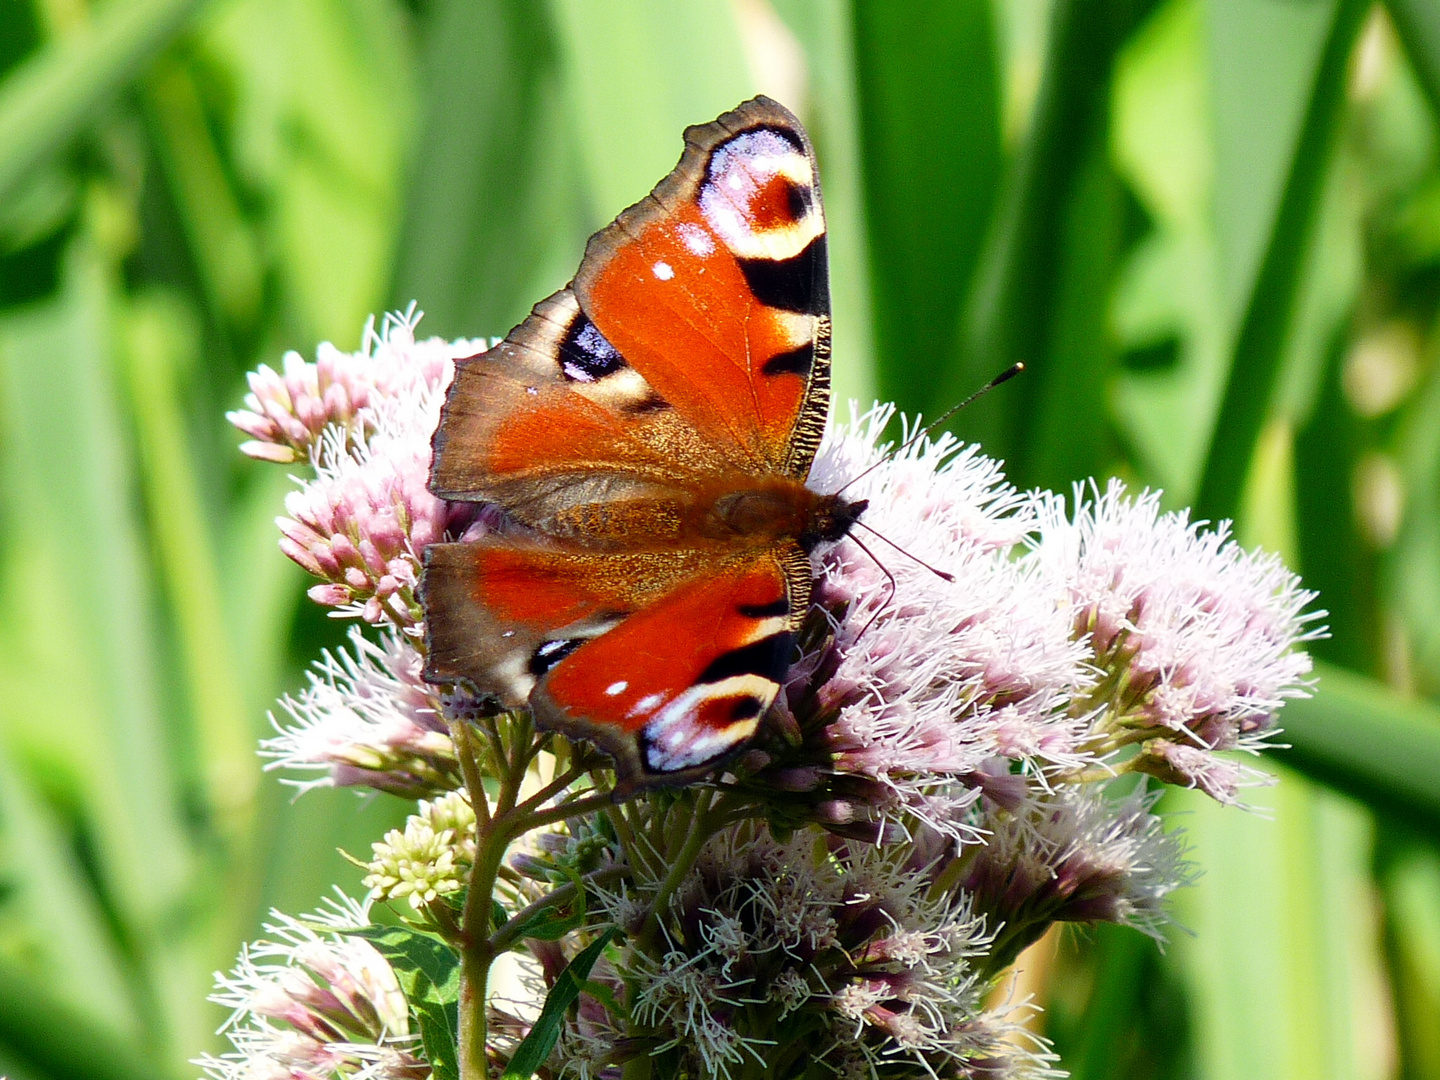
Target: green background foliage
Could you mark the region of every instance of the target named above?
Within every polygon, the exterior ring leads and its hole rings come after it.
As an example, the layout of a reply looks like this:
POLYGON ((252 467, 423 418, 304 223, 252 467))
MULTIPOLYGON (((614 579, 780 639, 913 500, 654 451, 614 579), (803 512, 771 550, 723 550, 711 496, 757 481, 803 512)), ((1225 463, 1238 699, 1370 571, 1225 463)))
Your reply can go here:
POLYGON ((1269 760, 1280 779, 1247 814, 1172 795, 1205 875, 1176 905, 1183 927, 1165 952, 1126 930, 1062 936, 1027 956, 1018 989, 1047 1006, 1042 1023, 1077 1077, 1440 1079, 1440 424, 1440 5, 1428 0, 647 0, 0 0, 0 661, 0 1072, 16 1080, 186 1077, 223 1017, 204 994, 271 906, 310 911, 334 881, 359 888, 337 848, 358 852, 408 810, 399 800, 320 790, 295 804, 253 753, 271 705, 340 629, 301 601, 304 576, 277 553, 273 526, 288 480, 239 456, 221 413, 239 404, 245 370, 328 339, 354 349, 367 314, 419 300, 429 334, 500 335, 572 272, 587 235, 648 190, 678 157, 680 131, 764 90, 801 113, 820 155, 832 241, 837 400, 880 395, 932 415, 1018 358, 1031 370, 954 421, 1028 487, 1118 474, 1286 556, 1330 611, 1317 697, 1285 711, 1292 749, 1269 760))

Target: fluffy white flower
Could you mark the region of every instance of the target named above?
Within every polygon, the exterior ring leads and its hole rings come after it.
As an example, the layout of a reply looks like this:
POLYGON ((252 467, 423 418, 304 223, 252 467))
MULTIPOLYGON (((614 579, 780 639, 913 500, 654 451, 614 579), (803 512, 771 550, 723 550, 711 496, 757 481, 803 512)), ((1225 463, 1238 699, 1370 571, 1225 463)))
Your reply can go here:
POLYGON ((279 735, 262 742, 262 754, 273 759, 267 767, 324 773, 300 787, 364 785, 404 796, 417 796, 457 788, 461 781, 454 749, 435 689, 421 679, 422 658, 410 640, 394 632, 383 633, 378 642, 368 639, 358 627, 351 627, 350 648, 325 653, 308 676, 309 685, 297 698, 285 697, 280 704, 293 722, 287 727, 274 722, 279 735))
POLYGON ((1314 597, 1274 554, 1245 551, 1230 538, 1228 522, 1206 531, 1182 513, 1160 513, 1158 492, 1129 496, 1120 481, 1111 481, 1103 493, 1077 488, 1074 512, 1068 515, 1062 497, 1040 492, 1032 498, 1041 528, 1027 563, 1040 569, 1052 601, 1065 609, 1076 637, 1087 644, 1091 662, 1105 674, 1092 700, 1102 735, 1109 735, 1112 746, 1146 742, 1138 766, 1168 781, 1199 786, 1221 800, 1230 801, 1244 776, 1239 766, 1217 767, 1209 752, 1237 749, 1257 752, 1274 735, 1276 713, 1287 699, 1308 694, 1311 659, 1298 645, 1323 633, 1314 624, 1324 613, 1305 613, 1314 597))
MULTIPOLYGON (((1093 682, 1085 648, 1072 634, 1070 621, 1041 574, 1014 556, 1036 525, 1032 502, 1005 483, 998 464, 947 435, 917 440, 895 452, 880 442, 894 407, 878 406, 827 436, 811 472, 811 487, 869 501, 853 534, 816 555, 817 603, 843 614, 833 642, 835 664, 818 664, 824 676, 815 693, 819 709, 835 712, 826 736, 833 770, 880 780, 911 811, 924 808, 940 782, 971 777, 995 757, 1022 763, 1031 771, 1083 765, 1088 760, 1079 747, 1087 725, 1069 712, 1074 697, 1093 682)), ((974 790, 950 787, 948 810, 928 815, 942 825, 971 803, 974 790)), ((791 697, 797 699, 811 671, 801 667, 791 697)))
POLYGON ((352 932, 369 925, 368 906, 344 897, 305 921, 275 911, 264 929, 273 937, 245 946, 232 973, 216 976, 217 990, 210 1000, 234 1010, 222 1029, 234 1048, 230 1053, 197 1061, 214 1080, 333 1080, 360 1078, 375 1080, 425 1080, 431 1068, 418 1055, 417 1039, 411 1034, 409 1008, 393 968, 370 943, 352 932))

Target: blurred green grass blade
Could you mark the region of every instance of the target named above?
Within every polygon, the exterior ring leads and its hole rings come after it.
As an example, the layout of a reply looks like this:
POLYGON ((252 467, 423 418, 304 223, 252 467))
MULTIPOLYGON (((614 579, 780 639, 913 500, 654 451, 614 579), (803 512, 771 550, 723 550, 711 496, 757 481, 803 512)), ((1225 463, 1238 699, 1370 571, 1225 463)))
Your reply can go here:
POLYGON ((204 0, 119 0, 104 5, 86 30, 43 47, 0 83, 0 200, 7 199, 32 168, 65 144, 134 73, 181 29, 204 0))
POLYGON ((438 0, 424 28, 423 53, 426 105, 391 296, 398 307, 415 299, 426 313, 425 331, 447 337, 504 335, 543 296, 564 284, 575 269, 588 230, 575 171, 579 157, 564 119, 553 32, 544 5, 525 0, 438 0), (476 62, 476 42, 484 42, 484 62, 476 62))
POLYGON ((0 364, 7 429, 6 481, 23 527, 17 542, 44 547, 55 564, 53 593, 41 601, 36 632, 56 636, 36 649, 56 666, 37 674, 52 690, 87 703, 78 723, 48 734, 66 744, 55 758, 75 779, 81 829, 92 847, 96 875, 117 944, 135 959, 125 970, 146 1028, 144 1044, 171 1063, 183 1062, 208 1037, 209 1020, 201 1016, 206 956, 194 950, 208 923, 174 921, 189 901, 197 864, 181 815, 177 769, 183 758, 164 712, 160 676, 166 659, 155 619, 144 540, 130 498, 135 488, 114 379, 116 356, 115 296, 107 262, 83 234, 68 251, 62 295, 53 303, 7 319, 0 334, 0 364))
POLYGON ((866 405, 877 396, 865 200, 853 22, 843 5, 823 0, 777 0, 776 9, 802 44, 809 75, 809 92, 800 104, 800 114, 815 145, 820 168, 827 227, 833 327, 832 405, 843 419, 850 399, 866 405))
POLYGON ((1440 5, 1433 0, 1387 0, 1387 7, 1413 67, 1437 116, 1440 116, 1440 5))
POLYGON ((1144 976, 1147 957, 1159 947, 1153 940, 1131 928, 1101 923, 1094 928, 1093 962, 1095 966, 1094 982, 1076 1041, 1062 1061, 1072 1080, 1106 1080, 1117 1075, 1116 1063, 1124 1060, 1140 994, 1145 990, 1144 976))
POLYGON ((1386 948, 1393 989, 1400 1058, 1399 1075, 1409 1080, 1432 1080, 1440 1075, 1440 1025, 1435 1022, 1440 1015, 1440 851, 1432 844, 1396 836, 1393 829, 1380 845, 1378 880, 1385 904, 1386 948))
POLYGON ((1062 227, 1053 307, 1041 362, 1033 365, 1034 384, 1027 389, 1031 401, 1024 452, 1024 483, 1064 491, 1080 478, 1102 475, 1114 462, 1114 448, 1106 401, 1117 355, 1109 320, 1109 304, 1124 247, 1125 215, 1124 192, 1108 161, 1108 141, 1102 128, 1092 139, 1078 173, 1062 227))
POLYGON ((1330 636, 1312 644, 1314 655, 1355 671, 1377 671, 1380 635, 1376 591, 1376 554, 1360 532, 1354 497, 1354 467, 1364 447, 1365 427, 1344 399, 1340 370, 1343 358, 1338 343, 1329 373, 1309 423, 1296 434, 1296 493, 1298 568, 1307 587, 1320 593, 1318 603, 1326 609, 1330 636))
MULTIPOLYGON (((1404 519, 1394 545, 1386 554, 1380 570, 1386 605, 1401 617, 1406 627, 1416 682, 1423 692, 1433 697, 1440 686, 1440 362, 1440 338, 1429 347, 1431 369, 1427 382, 1406 406, 1397 420, 1390 445, 1404 485, 1406 500, 1404 519)), ((1379 633, 1371 635, 1370 641, 1379 641, 1379 633)))
MULTIPOLYGON (((98 712, 89 731, 67 733, 86 783, 87 808, 113 898, 126 918, 147 925, 179 901, 189 875, 188 845, 178 819, 175 790, 170 781, 172 757, 160 709, 157 647, 142 539, 128 499, 132 483, 112 376, 112 296, 105 266, 84 239, 69 253, 64 293, 54 305, 10 318, 0 336, 0 375, 4 385, 9 493, 27 525, 22 542, 47 544, 63 568, 65 592, 53 598, 55 607, 78 619, 80 636, 65 643, 75 661, 68 691, 94 692, 98 712)), ((67 624, 51 622, 51 632, 67 624)))
MULTIPOLYGON (((302 343, 328 339, 345 348, 357 347, 366 318, 386 304, 403 209, 404 185, 418 109, 407 12, 394 0, 286 0, 283 4, 246 0, 216 6, 196 31, 202 51, 227 75, 211 92, 234 103, 227 148, 247 186, 264 196, 264 251, 273 266, 281 295, 285 339, 302 343)), ((470 64, 483 43, 471 42, 470 64)))
MULTIPOLYGON (((1109 104, 1109 80, 1119 48, 1153 6, 1153 0, 1054 0, 1045 68, 1029 131, 1007 171, 980 264, 960 316, 957 358, 943 396, 955 401, 1019 359, 1043 368, 1046 333, 1053 317, 1063 223, 1091 142, 1103 127, 1109 104)), ((988 453, 1010 461, 1012 479, 1027 484, 1019 437, 1044 371, 1040 371, 970 409, 961 423, 967 436, 984 441, 988 453)))
POLYGON ((1282 195, 1231 356, 1225 391, 1214 427, 1195 506, 1196 517, 1214 521, 1236 516, 1254 447, 1271 408, 1298 299, 1339 122, 1345 102, 1346 72, 1355 40, 1369 6, 1364 0, 1336 0, 1330 25, 1313 79, 1299 136, 1296 141, 1282 195))
MULTIPOLYGON (((109 933, 106 914, 72 848, 61 819, 41 798, 39 787, 23 773, 5 745, 0 745, 0 867, 0 964, 47 983, 56 997, 89 1016, 99 1026, 112 1030, 117 1038, 132 1040, 142 1033, 122 970, 127 961, 109 933)), ((24 694, 23 680, 8 672, 0 673, 0 691, 7 699, 24 694)))
POLYGON ((262 301, 264 266, 258 243, 226 175, 220 152, 209 130, 194 75, 179 61, 158 63, 146 84, 144 96, 151 122, 153 144, 164 169, 189 242, 188 246, 212 307, 230 324, 246 329, 257 319, 262 301))
POLYGON ((1284 739, 1292 748, 1278 752, 1278 760, 1355 798, 1428 828, 1440 828, 1440 707, 1402 697, 1381 683, 1328 664, 1318 664, 1319 690, 1313 698, 1292 701, 1283 709, 1284 739))
POLYGON ((1172 934, 1170 951, 1188 985, 1193 1008, 1196 1073, 1203 1080, 1253 1080, 1258 1077, 1298 1080, 1357 1075, 1354 1014, 1369 985, 1355 959, 1373 948, 1368 921, 1358 917, 1369 897, 1368 818, 1354 806, 1292 775, 1282 774, 1278 787, 1249 791, 1245 802, 1261 813, 1242 814, 1193 792, 1169 792, 1164 800, 1167 810, 1182 817, 1192 859, 1205 871, 1194 885, 1175 894, 1174 915, 1193 935, 1172 934))
POLYGON ((953 403, 945 398, 945 368, 953 351, 959 305, 975 269, 996 196, 1001 164, 1000 91, 993 10, 989 0, 930 0, 900 5, 887 0, 856 0, 853 6, 856 77, 859 95, 868 235, 872 271, 875 335, 879 348, 877 378, 880 395, 907 410, 933 413, 953 403))
POLYGON ((190 1072, 159 1067, 129 1042, 116 1038, 114 1032, 96 1024, 93 1018, 57 1000, 51 988, 0 963, 0 1053, 27 1070, 27 1074, 50 1080, 179 1080, 190 1072))
POLYGON ((623 208, 641 199, 674 165, 683 149, 682 132, 687 125, 707 122, 756 93, 731 5, 704 0, 613 0, 603 5, 587 0, 549 0, 560 49, 567 100, 593 202, 590 211, 598 224, 608 221, 623 208))
POLYGON ((123 370, 127 374, 138 439, 139 462, 159 568, 174 617, 205 798, 221 833, 238 857, 247 854, 259 773, 251 724, 247 718, 231 642, 225 624, 215 551, 182 412, 177 378, 199 347, 196 319, 177 295, 154 291, 134 297, 124 315, 123 370))

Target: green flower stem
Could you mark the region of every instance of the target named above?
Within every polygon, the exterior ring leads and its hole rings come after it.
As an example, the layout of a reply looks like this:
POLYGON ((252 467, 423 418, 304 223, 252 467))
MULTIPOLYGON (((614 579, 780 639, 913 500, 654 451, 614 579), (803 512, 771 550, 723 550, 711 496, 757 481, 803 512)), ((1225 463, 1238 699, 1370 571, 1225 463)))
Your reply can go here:
POLYGON ((654 948, 658 938, 662 919, 670 898, 688 873, 704 844, 714 832, 717 826, 711 811, 717 792, 708 788, 697 791, 689 827, 685 840, 676 854, 669 862, 669 868, 651 903, 649 914, 638 938, 638 947, 647 952, 654 948))
MULTIPOLYGON (((514 944, 518 931, 534 915, 547 906, 559 907, 571 902, 579 893, 575 882, 567 882, 531 903, 519 911, 494 933, 490 941, 491 947, 496 956, 506 951, 514 944)), ((587 884, 606 884, 620 879, 630 873, 627 867, 617 865, 603 868, 583 876, 582 881, 587 884)))
MULTIPOLYGON (((461 923, 461 982, 458 1012, 459 1026, 458 1051, 460 1080, 488 1080, 486 1002, 489 970, 495 954, 490 942, 491 903, 496 879, 508 840, 503 808, 513 807, 524 772, 498 767, 500 784, 495 813, 481 823, 478 807, 487 801, 472 730, 465 722, 456 722, 450 727, 473 806, 477 807, 477 853, 471 871, 461 923)), ((495 753, 497 767, 509 764, 496 731, 487 733, 495 753)))
POLYGON ((508 834, 512 839, 523 832, 529 832, 553 823, 577 817, 613 806, 611 795, 607 792, 586 798, 578 799, 526 815, 517 821, 508 834))

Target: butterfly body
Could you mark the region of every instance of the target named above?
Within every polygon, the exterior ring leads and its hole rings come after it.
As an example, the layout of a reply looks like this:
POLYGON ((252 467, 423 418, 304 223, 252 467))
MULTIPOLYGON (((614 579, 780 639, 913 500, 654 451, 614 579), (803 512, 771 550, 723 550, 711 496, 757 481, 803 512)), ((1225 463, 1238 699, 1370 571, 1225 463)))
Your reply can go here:
POLYGON ((507 707, 530 706, 540 726, 594 742, 615 757, 620 789, 693 779, 745 745, 780 688, 811 590, 810 550, 846 534, 865 504, 811 491, 805 483, 829 407, 829 317, 824 225, 813 153, 798 120, 776 103, 758 97, 707 125, 686 129, 686 150, 675 170, 648 196, 591 239, 574 282, 544 301, 497 347, 459 363, 435 437, 431 489, 444 498, 487 502, 503 511, 498 527, 476 541, 429 547, 423 584, 428 643, 427 679, 465 682, 507 707))

